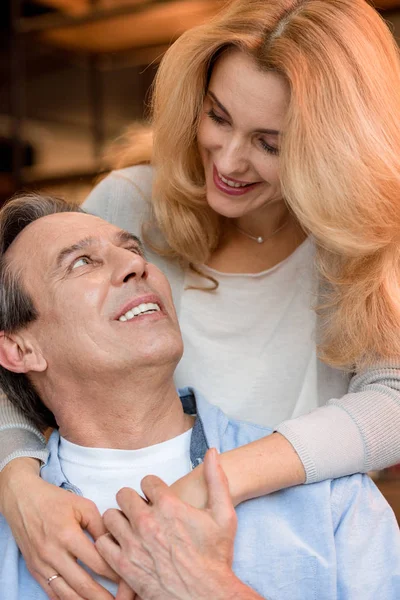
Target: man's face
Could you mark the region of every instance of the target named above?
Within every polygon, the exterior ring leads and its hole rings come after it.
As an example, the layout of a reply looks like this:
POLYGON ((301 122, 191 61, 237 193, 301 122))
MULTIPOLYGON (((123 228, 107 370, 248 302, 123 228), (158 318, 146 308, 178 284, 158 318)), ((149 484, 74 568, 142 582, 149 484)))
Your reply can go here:
POLYGON ((7 258, 12 269, 20 272, 22 284, 32 299, 40 317, 27 328, 37 343, 52 372, 74 378, 89 376, 94 382, 110 375, 123 374, 134 369, 155 365, 175 365, 182 353, 182 342, 168 282, 161 271, 145 261, 138 240, 130 234, 94 216, 78 213, 60 213, 41 218, 24 229, 7 251, 7 258))

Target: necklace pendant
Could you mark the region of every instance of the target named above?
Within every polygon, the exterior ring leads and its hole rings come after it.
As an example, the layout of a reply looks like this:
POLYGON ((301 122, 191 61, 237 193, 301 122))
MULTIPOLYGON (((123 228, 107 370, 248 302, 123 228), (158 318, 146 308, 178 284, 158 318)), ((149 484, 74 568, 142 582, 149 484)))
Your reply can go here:
POLYGON ((256 238, 258 239, 256 240, 258 244, 262 244, 264 241, 263 237, 260 236, 256 238))

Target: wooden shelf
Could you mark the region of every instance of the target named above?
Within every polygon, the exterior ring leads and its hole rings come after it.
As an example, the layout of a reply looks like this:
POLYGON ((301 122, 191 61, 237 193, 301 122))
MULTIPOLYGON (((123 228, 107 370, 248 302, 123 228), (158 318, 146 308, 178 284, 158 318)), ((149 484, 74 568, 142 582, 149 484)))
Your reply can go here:
POLYGON ((109 19, 80 25, 48 30, 41 33, 39 37, 43 41, 65 49, 95 53, 111 53, 171 43, 186 30, 214 16, 220 6, 219 1, 201 0, 182 0, 149 6, 136 13, 110 17, 109 19))
POLYGON ((107 2, 102 2, 95 8, 88 9, 83 1, 72 2, 70 6, 67 0, 45 0, 41 3, 64 9, 37 17, 19 18, 16 30, 22 35, 33 35, 41 41, 66 50, 99 54, 120 52, 152 46, 168 45, 186 30, 211 18, 221 8, 223 0, 138 0, 107 2))

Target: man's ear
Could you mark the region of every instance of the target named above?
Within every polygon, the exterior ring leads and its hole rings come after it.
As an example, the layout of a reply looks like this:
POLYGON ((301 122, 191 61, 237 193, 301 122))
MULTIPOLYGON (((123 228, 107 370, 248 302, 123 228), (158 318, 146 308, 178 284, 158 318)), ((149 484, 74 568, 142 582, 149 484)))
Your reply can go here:
POLYGON ((41 372, 47 369, 47 363, 40 350, 34 343, 22 334, 7 334, 3 331, 0 331, 0 365, 6 369, 16 373, 41 372))

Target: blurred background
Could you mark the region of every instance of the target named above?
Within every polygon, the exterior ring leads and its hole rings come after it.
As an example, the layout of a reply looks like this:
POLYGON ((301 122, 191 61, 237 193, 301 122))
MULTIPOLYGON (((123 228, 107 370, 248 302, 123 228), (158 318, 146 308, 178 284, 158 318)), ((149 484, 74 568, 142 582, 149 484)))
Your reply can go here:
MULTIPOLYGON (((185 30, 211 17, 221 7, 221 0, 1 0, 0 12, 0 204, 16 192, 22 190, 44 190, 53 192, 78 203, 82 202, 98 178, 112 167, 112 162, 106 152, 132 122, 146 118, 150 87, 159 61, 167 47, 185 30)), ((400 466, 373 475, 392 506, 400 523, 400 466)), ((391 27, 396 38, 400 41, 400 0, 377 0, 376 5, 391 27)))
POLYGON ((120 135, 127 125, 145 116, 149 89, 160 58, 167 47, 184 31, 213 15, 221 3, 217 0, 3 0, 0 4, 1 42, 0 83, 0 201, 22 187, 44 187, 62 191, 64 195, 79 201, 85 197, 97 173, 109 167, 103 157, 109 143, 120 135))

